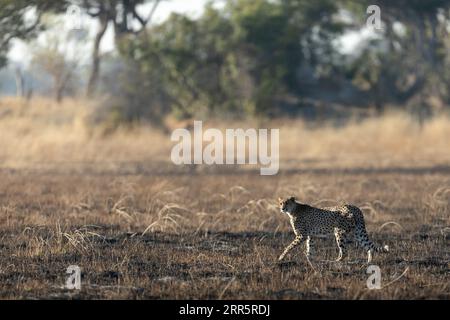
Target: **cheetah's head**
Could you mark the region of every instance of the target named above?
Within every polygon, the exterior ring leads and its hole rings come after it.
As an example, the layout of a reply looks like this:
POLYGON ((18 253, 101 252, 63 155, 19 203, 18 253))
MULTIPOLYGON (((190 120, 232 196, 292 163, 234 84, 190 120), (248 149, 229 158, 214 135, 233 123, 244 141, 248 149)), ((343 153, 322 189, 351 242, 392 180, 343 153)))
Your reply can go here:
POLYGON ((295 197, 291 197, 283 201, 283 199, 278 197, 279 205, 281 213, 287 213, 293 209, 295 207, 296 201, 295 197))

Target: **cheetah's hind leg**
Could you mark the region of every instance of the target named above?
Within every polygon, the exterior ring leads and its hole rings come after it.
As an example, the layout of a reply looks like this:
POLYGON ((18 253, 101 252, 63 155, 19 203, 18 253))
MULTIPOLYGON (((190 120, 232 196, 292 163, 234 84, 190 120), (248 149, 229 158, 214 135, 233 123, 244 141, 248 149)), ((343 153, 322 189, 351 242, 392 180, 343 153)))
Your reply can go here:
POLYGON ((334 261, 338 262, 346 258, 347 256, 347 250, 346 245, 348 242, 347 238, 347 234, 342 230, 336 229, 335 232, 335 236, 337 245, 339 249, 339 254, 336 260, 334 261))

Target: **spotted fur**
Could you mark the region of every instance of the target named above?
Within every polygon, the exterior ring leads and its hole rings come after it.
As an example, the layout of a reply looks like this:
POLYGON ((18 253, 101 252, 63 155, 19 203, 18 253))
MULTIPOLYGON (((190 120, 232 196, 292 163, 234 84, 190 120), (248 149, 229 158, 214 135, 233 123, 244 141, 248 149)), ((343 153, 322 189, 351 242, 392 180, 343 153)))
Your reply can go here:
POLYGON ((289 251, 298 245, 306 241, 306 253, 307 257, 311 256, 313 249, 313 236, 329 234, 334 234, 339 251, 339 255, 336 261, 339 261, 345 258, 347 254, 346 244, 348 244, 353 236, 357 244, 367 252, 368 256, 368 263, 371 262, 373 252, 388 252, 388 246, 377 246, 370 241, 365 227, 364 217, 361 211, 358 207, 350 205, 346 205, 321 209, 297 202, 295 198, 292 197, 286 200, 279 199, 280 211, 288 215, 290 219, 290 222, 296 236, 292 243, 288 245, 280 256, 278 261, 281 261, 289 251))

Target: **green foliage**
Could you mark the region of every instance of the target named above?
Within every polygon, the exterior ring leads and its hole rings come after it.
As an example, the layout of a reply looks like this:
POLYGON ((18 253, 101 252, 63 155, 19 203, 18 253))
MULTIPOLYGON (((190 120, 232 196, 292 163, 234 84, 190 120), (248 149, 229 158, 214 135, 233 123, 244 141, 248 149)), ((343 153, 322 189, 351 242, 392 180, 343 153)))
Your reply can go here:
MULTIPOLYGON (((426 96, 432 96, 446 103, 450 102, 449 88, 450 82, 448 27, 450 15, 450 1, 441 0, 425 1, 390 1, 384 0, 377 3, 381 9, 381 16, 383 23, 383 31, 378 33, 378 39, 369 41, 359 56, 350 67, 353 71, 352 76, 354 83, 371 93, 371 97, 379 110, 383 110, 385 104, 390 102, 400 105, 406 105, 414 96, 419 95, 418 103, 421 108, 426 108, 426 96)), ((348 0, 348 8, 361 16, 370 1, 364 1, 356 4, 348 0)))
POLYGON ((303 62, 317 67, 323 60, 329 60, 332 53, 330 39, 343 31, 341 26, 330 18, 336 12, 337 8, 332 1, 318 1, 314 4, 308 1, 286 1, 276 2, 263 0, 249 1, 236 0, 228 2, 224 10, 219 11, 208 4, 202 17, 196 20, 183 16, 174 14, 164 23, 151 29, 137 39, 133 38, 121 46, 121 54, 138 65, 138 69, 148 80, 140 86, 148 85, 154 89, 155 74, 162 83, 161 89, 168 102, 167 109, 183 117, 188 117, 201 113, 232 114, 238 117, 248 114, 261 115, 270 112, 277 98, 284 94, 296 94, 299 89, 298 69, 303 62))
POLYGON ((6 56, 9 50, 11 40, 15 38, 27 39, 36 35, 43 27, 41 20, 41 16, 46 12, 60 12, 65 9, 68 4, 67 1, 23 0, 0 0, 0 68, 6 64, 6 56), (29 10, 34 9, 34 18, 26 20, 26 13, 31 11, 29 10))

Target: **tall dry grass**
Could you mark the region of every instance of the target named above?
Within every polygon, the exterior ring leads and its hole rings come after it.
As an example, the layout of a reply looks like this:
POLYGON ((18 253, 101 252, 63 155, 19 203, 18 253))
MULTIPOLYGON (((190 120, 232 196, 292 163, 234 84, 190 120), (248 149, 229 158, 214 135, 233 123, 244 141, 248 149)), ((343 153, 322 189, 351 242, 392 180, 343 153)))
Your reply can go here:
MULTIPOLYGON (((95 106, 93 102, 67 99, 61 104, 42 98, 36 98, 29 102, 14 98, 1 98, 0 103, 0 161, 7 167, 27 167, 44 163, 96 162, 101 163, 130 162, 170 162, 170 151, 173 144, 169 135, 145 125, 119 128, 111 134, 105 135, 103 125, 93 126, 87 121, 95 106)), ((431 119, 421 126, 408 115, 400 112, 392 113, 379 117, 371 118, 361 121, 350 121, 347 125, 337 128, 328 124, 311 127, 309 123, 296 119, 266 121, 262 124, 254 121, 222 122, 214 120, 204 122, 204 127, 231 128, 247 128, 256 127, 280 129, 280 158, 281 168, 298 167, 306 164, 310 167, 356 167, 423 166, 450 164, 450 118, 444 115, 431 119)), ((168 122, 173 127, 186 124, 172 121, 168 122)))

